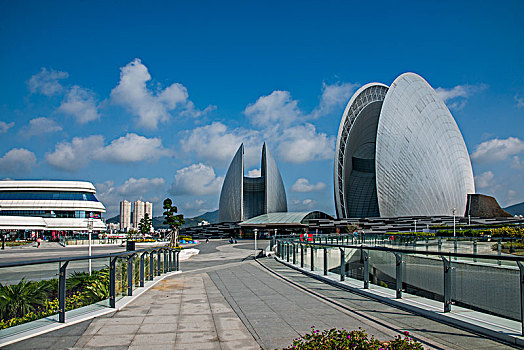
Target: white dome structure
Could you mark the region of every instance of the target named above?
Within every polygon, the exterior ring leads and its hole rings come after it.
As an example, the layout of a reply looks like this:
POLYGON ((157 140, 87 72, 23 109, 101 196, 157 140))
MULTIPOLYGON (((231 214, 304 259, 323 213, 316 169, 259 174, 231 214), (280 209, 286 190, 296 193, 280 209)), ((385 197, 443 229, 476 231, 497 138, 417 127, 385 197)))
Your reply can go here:
POLYGON ((368 84, 359 89, 351 98, 345 110, 340 124, 335 154, 334 182, 336 211, 339 218, 356 217, 384 217, 430 215, 451 215, 453 208, 464 213, 468 194, 475 192, 473 176, 469 154, 457 124, 443 101, 423 78, 413 73, 406 73, 399 76, 389 87, 379 83, 368 84))

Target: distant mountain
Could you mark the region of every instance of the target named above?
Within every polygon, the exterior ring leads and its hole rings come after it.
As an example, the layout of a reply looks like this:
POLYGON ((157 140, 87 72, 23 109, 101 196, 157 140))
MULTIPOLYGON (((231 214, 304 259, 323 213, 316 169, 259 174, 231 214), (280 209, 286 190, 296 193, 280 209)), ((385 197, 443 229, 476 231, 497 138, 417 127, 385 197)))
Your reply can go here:
MULTIPOLYGON (((210 223, 218 223, 218 210, 211 212, 207 212, 199 216, 191 218, 184 218, 186 223, 181 228, 188 227, 197 226, 200 222, 204 220, 210 223)), ((163 224, 164 218, 162 215, 157 217, 153 217, 153 227, 156 229, 161 229, 168 228, 168 225, 163 224)), ((120 223, 120 214, 106 220, 106 223, 120 223)))
POLYGON ((120 215, 117 215, 111 218, 107 219, 106 218, 106 223, 115 223, 115 224, 120 222, 120 215))
POLYGON ((503 209, 512 215, 524 215, 524 202, 517 204, 504 208, 503 209))

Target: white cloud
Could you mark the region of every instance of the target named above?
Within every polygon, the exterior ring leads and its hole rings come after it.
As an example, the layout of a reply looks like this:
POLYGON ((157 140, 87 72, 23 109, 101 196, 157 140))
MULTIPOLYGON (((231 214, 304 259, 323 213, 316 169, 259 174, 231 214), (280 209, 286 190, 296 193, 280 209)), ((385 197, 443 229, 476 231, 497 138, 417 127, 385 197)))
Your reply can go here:
POLYGON ((17 175, 29 173, 36 162, 36 157, 34 153, 26 149, 22 148, 13 148, 4 155, 0 160, 0 173, 11 175, 17 175))
POLYGON ((186 152, 195 152, 200 157, 213 164, 224 166, 231 160, 241 143, 244 143, 246 157, 245 158, 246 164, 256 164, 257 158, 253 155, 257 154, 260 158, 260 151, 262 144, 262 139, 259 132, 241 128, 230 130, 223 124, 219 122, 213 122, 212 124, 196 128, 191 131, 181 141, 182 149, 186 152))
POLYGON ((511 168, 516 169, 524 169, 524 160, 521 160, 519 156, 513 156, 511 164, 511 168))
POLYGON ((516 96, 514 98, 518 109, 519 108, 524 107, 524 98, 518 95, 514 95, 516 96))
POLYGON ((133 133, 129 133, 124 136, 114 140, 109 144, 95 154, 94 159, 98 159, 107 162, 124 163, 144 161, 153 161, 165 156, 169 156, 173 153, 162 146, 162 142, 160 138, 147 138, 133 133))
POLYGON ((295 192, 299 192, 304 193, 309 192, 318 191, 322 190, 326 188, 326 184, 322 182, 318 182, 317 184, 310 184, 308 180, 305 178, 300 178, 292 185, 291 190, 295 192))
POLYGON ((202 111, 197 110, 193 103, 188 100, 188 93, 186 88, 181 84, 175 83, 162 90, 156 92, 148 88, 147 84, 151 79, 148 68, 137 58, 122 68, 121 69, 119 84, 111 91, 111 98, 114 103, 124 107, 131 113, 138 117, 138 124, 143 127, 151 129, 156 129, 159 123, 166 122, 170 116, 169 112, 178 108, 182 114, 197 117, 214 109, 213 105, 202 111))
POLYGON ((324 133, 318 133, 314 125, 308 123, 301 125, 285 129, 280 137, 280 142, 277 149, 282 160, 294 163, 303 163, 315 160, 330 159, 333 157, 334 151, 335 138, 324 133))
POLYGON ((197 199, 193 201, 185 202, 183 205, 184 209, 201 209, 202 207, 205 203, 205 202, 206 201, 197 199))
POLYGON ((298 101, 292 100, 289 92, 277 90, 272 92, 270 95, 259 97, 255 103, 249 105, 245 108, 244 113, 251 121, 254 125, 266 127, 274 127, 280 124, 287 126, 299 118, 302 114, 298 107, 298 101))
POLYGON ((501 161, 507 159, 509 156, 518 154, 524 150, 524 141, 518 138, 514 137, 510 137, 506 139, 500 139, 496 138, 483 142, 476 147, 475 151, 471 154, 471 158, 476 161, 485 163, 492 162, 501 161))
POLYGON ((451 109, 459 110, 465 107, 468 98, 477 93, 487 89, 488 85, 484 84, 470 85, 466 84, 464 85, 458 85, 452 88, 445 88, 439 87, 435 90, 437 93, 448 106, 451 109))
POLYGON ((59 169, 69 171, 76 171, 86 166, 92 158, 92 155, 98 153, 103 148, 104 142, 104 138, 100 135, 93 135, 84 138, 78 137, 73 138, 71 142, 66 142, 66 141, 56 144, 54 152, 46 153, 45 157, 48 163, 52 166, 59 169))
POLYGON ((174 177, 174 182, 170 188, 170 192, 174 195, 208 195, 217 194, 220 190, 223 181, 223 177, 217 177, 212 167, 199 163, 184 168, 177 171, 174 177))
POLYGON ((132 177, 125 181, 123 185, 116 187, 115 191, 119 194, 126 196, 132 196, 136 197, 144 195, 151 193, 158 192, 158 190, 163 190, 165 185, 165 180, 159 177, 150 179, 146 178, 140 178, 136 179, 132 177))
POLYGON ((246 176, 251 177, 260 177, 261 175, 261 169, 259 168, 257 169, 253 169, 248 171, 248 175, 246 176))
POLYGON ((24 136, 30 137, 36 135, 47 133, 57 132, 62 130, 62 127, 55 121, 49 118, 43 117, 35 118, 29 121, 29 125, 23 128, 21 132, 24 136))
POLYGON ((482 173, 479 175, 475 176, 475 186, 480 189, 489 187, 494 177, 494 175, 491 171, 487 171, 487 172, 482 173))
POLYGON ((114 140, 107 146, 104 145, 104 138, 100 135, 94 135, 84 138, 76 137, 70 142, 65 141, 57 144, 54 151, 46 154, 45 157, 48 163, 56 168, 68 171, 76 171, 84 167, 92 160, 100 160, 109 163, 127 163, 145 161, 149 162, 158 160, 160 157, 172 155, 172 152, 168 149, 163 148, 161 138, 147 138, 133 133, 129 133, 124 136, 114 140))
POLYGON ((317 203, 318 202, 312 199, 305 199, 303 200, 293 200, 292 203, 294 210, 311 210, 317 203))
POLYGON ((345 105, 349 100, 351 95, 355 90, 358 84, 348 83, 341 83, 340 82, 330 85, 323 83, 322 88, 322 93, 320 102, 318 106, 313 110, 312 115, 314 118, 323 116, 332 112, 334 108, 345 105))
POLYGON ((60 112, 71 115, 75 118, 77 122, 82 124, 99 119, 100 116, 98 111, 96 99, 94 93, 87 89, 74 85, 67 93, 58 110, 60 112))
POLYGON ((3 133, 7 132, 10 128, 14 126, 14 122, 8 123, 1 121, 0 122, 0 134, 3 133))
POLYGON ((54 95, 62 92, 63 88, 59 81, 60 80, 68 78, 69 74, 66 72, 56 71, 52 69, 48 70, 46 68, 42 68, 40 72, 32 76, 27 82, 28 87, 31 93, 39 93, 48 96, 54 95))

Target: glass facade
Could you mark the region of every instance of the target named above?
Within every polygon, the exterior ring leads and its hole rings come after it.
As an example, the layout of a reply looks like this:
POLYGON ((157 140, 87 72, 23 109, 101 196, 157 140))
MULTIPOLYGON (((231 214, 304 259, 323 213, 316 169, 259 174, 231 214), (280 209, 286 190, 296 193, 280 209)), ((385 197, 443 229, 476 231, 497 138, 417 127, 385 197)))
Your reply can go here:
POLYGON ((88 201, 98 201, 93 193, 83 192, 63 192, 41 191, 2 191, 0 194, 0 200, 65 200, 88 201))
POLYGON ((101 212, 71 211, 63 211, 41 210, 0 210, 0 216, 21 216, 38 217, 61 218, 101 218, 101 212))

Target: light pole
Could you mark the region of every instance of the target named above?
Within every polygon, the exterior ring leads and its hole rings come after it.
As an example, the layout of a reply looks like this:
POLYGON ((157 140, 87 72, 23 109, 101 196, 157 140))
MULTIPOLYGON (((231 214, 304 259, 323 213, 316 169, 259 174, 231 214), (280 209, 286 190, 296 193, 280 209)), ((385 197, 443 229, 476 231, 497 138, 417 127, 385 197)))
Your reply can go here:
POLYGON ((454 237, 456 237, 455 219, 456 209, 457 208, 453 208, 453 227, 454 237))
POLYGON ((255 242, 254 240, 255 252, 255 259, 257 255, 257 231, 258 231, 255 227, 254 232, 254 236, 255 242))
MULTIPOLYGON (((89 242, 88 247, 88 255, 91 256, 92 254, 92 250, 91 243, 93 227, 93 220, 92 218, 88 218, 87 229, 88 227, 88 238, 89 242)), ((90 258, 88 261, 89 268, 88 266, 89 271, 89 275, 91 275, 92 271, 92 263, 90 258)))
POLYGON ((417 229, 417 220, 414 220, 414 232, 416 235, 417 229))

